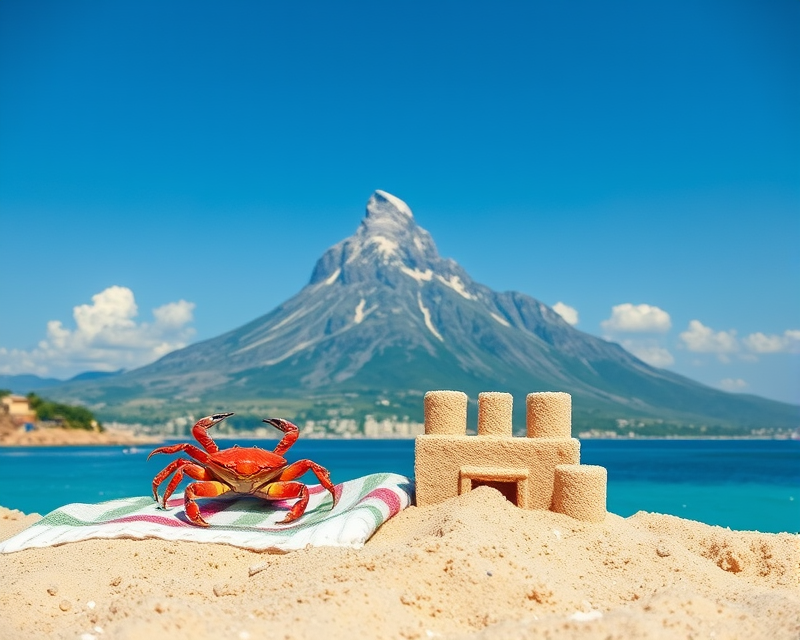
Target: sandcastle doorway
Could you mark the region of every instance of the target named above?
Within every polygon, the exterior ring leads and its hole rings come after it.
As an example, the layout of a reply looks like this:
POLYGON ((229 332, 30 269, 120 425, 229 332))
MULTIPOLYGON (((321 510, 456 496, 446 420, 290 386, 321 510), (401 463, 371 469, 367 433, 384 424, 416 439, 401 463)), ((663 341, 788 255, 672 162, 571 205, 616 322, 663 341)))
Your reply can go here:
POLYGON ((510 502, 516 506, 518 506, 518 497, 517 484, 516 482, 471 480, 471 488, 473 491, 476 487, 483 486, 487 486, 497 490, 510 502))
POLYGON ((529 470, 525 468, 514 468, 510 469, 474 466, 462 466, 459 471, 459 493, 464 494, 479 486, 488 486, 497 490, 508 500, 517 506, 523 508, 527 507, 528 484, 529 470))

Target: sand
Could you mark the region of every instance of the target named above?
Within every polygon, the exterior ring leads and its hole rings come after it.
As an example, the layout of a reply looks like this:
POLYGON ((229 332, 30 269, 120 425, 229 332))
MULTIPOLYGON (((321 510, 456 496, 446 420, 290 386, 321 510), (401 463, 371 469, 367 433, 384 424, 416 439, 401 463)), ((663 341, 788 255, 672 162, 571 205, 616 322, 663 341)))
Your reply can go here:
POLYGON ((160 443, 163 438, 136 435, 129 431, 109 429, 101 432, 80 429, 50 428, 36 429, 28 432, 15 428, 11 430, 0 430, 0 446, 79 446, 96 445, 101 446, 116 445, 129 446, 160 443))
MULTIPOLYGON (((222 545, 123 540, 86 542, 0 555, 0 619, 3 638, 163 638, 222 639, 476 638, 484 639, 563 638, 599 639, 648 638, 742 638, 797 639, 800 635, 800 538, 796 535, 732 531, 674 517, 641 512, 626 519, 611 514, 600 524, 581 523, 559 513, 519 510, 490 487, 480 487, 470 493, 430 507, 411 507, 386 523, 362 550, 315 548, 283 555, 258 554, 222 545)), ((37 518, 0 508, 0 539, 8 537, 37 518)))

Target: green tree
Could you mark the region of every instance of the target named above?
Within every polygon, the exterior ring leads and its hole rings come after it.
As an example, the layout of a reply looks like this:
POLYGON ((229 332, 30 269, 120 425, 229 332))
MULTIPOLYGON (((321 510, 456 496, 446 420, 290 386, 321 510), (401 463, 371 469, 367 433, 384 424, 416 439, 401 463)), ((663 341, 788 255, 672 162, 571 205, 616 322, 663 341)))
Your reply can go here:
POLYGON ((102 426, 96 421, 95 417, 91 411, 85 407, 68 405, 55 402, 42 398, 33 393, 29 393, 27 397, 31 407, 36 413, 38 420, 61 420, 66 428, 93 430, 96 428, 102 430, 102 426))

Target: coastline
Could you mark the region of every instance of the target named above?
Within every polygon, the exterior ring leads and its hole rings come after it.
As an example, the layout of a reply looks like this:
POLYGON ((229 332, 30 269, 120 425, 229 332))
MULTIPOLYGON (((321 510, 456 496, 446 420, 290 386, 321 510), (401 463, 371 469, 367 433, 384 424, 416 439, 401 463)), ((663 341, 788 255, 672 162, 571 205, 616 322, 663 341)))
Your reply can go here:
MULTIPOLYGON (((162 638, 190 636, 197 639, 286 637, 291 638, 460 638, 644 638, 796 638, 800 627, 800 535, 733 531, 671 516, 640 512, 626 519, 610 513, 600 524, 583 523, 557 513, 519 510, 493 489, 483 487, 430 508, 410 507, 387 522, 362 549, 311 548, 282 555, 262 554, 219 544, 171 543, 158 540, 94 540, 0 555, 0 612, 9 640, 31 637, 162 638)), ((5 539, 39 518, 0 508, 0 539, 5 539)))
MULTIPOLYGON (((167 441, 193 441, 191 435, 184 436, 166 435, 161 436, 137 434, 126 430, 108 430, 101 432, 95 432, 73 429, 53 429, 37 430, 29 432, 15 431, 9 434, 0 435, 0 448, 47 446, 128 446, 161 444, 167 441)), ((732 441, 778 441, 799 442, 800 438, 791 436, 682 436, 624 436, 613 437, 607 436, 597 437, 581 433, 578 439, 596 441, 732 441)), ((416 436, 394 436, 390 437, 358 436, 343 437, 339 436, 307 437, 308 440, 335 440, 340 441, 353 440, 392 441, 403 440, 412 441, 416 436)), ((246 433, 215 435, 215 440, 221 442, 279 441, 279 439, 246 433)))
POLYGON ((620 441, 648 440, 693 441, 799 441, 800 437, 786 436, 782 435, 769 437, 764 435, 752 436, 748 435, 742 436, 684 436, 680 435, 672 436, 636 436, 632 437, 621 435, 617 437, 597 437, 581 434, 579 440, 597 440, 620 441))
POLYGON ((130 431, 120 430, 90 431, 81 429, 49 428, 47 429, 35 429, 31 431, 14 430, 0 434, 0 447, 63 446, 128 446, 157 444, 163 442, 163 438, 152 436, 137 435, 130 431))

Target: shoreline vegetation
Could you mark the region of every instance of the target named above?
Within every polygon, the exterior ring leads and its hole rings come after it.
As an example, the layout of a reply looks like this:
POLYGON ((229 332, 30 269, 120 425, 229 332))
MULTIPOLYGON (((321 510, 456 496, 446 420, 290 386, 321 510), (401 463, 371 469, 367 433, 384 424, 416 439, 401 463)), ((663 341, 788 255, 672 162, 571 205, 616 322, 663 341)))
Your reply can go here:
MULTIPOLYGON (((603 523, 584 523, 553 512, 525 511, 510 504, 496 489, 483 487, 431 507, 409 507, 385 523, 362 549, 312 548, 280 555, 257 553, 221 544, 176 543, 157 540, 94 540, 0 555, 0 614, 8 640, 36 637, 168 638, 178 636, 201 640, 228 637, 250 640, 271 637, 346 639, 355 638, 457 639, 554 638, 572 639, 637 638, 795 639, 800 629, 800 535, 736 531, 666 515, 640 512, 626 519, 609 513, 603 523)), ((0 539, 6 539, 39 519, 38 515, 0 508, 0 539)))
POLYGON ((31 393, 26 396, 16 396, 5 390, 0 390, 0 447, 29 446, 137 445, 163 442, 163 438, 153 435, 136 433, 134 429, 118 428, 106 428, 96 420, 94 414, 85 407, 68 405, 47 400, 31 393))

